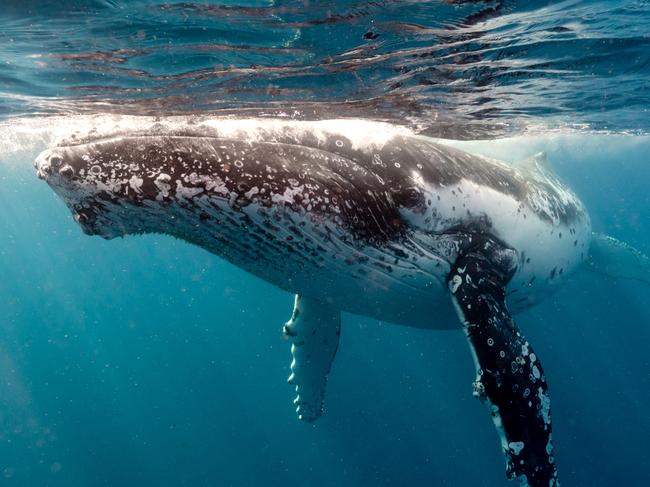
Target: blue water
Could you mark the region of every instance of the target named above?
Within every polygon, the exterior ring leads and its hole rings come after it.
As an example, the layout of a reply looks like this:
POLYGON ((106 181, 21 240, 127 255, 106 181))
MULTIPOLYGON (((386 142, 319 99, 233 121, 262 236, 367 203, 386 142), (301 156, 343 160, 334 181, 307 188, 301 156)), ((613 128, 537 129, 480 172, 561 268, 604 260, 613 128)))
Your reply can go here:
MULTIPOLYGON (((484 407, 470 395, 475 366, 461 331, 420 331, 344 314, 341 345, 328 384, 325 415, 312 426, 296 420, 289 384, 289 343, 282 339, 281 326, 290 316, 293 297, 184 242, 157 235, 108 241, 83 235, 60 200, 35 174, 30 161, 58 135, 86 123, 83 114, 106 112, 149 114, 226 110, 253 113, 288 112, 300 119, 336 114, 393 120, 430 134, 467 140, 456 145, 506 160, 518 160, 544 149, 556 173, 586 202, 596 230, 612 235, 650 255, 649 132, 650 3, 646 2, 336 2, 252 2, 70 1, 4 0, 0 17, 0 373, 0 486, 356 486, 381 485, 508 486, 497 436, 484 407)), ((543 361, 552 397, 556 457, 563 486, 650 486, 650 308, 650 287, 584 272, 577 272, 561 291, 516 318, 543 361)))

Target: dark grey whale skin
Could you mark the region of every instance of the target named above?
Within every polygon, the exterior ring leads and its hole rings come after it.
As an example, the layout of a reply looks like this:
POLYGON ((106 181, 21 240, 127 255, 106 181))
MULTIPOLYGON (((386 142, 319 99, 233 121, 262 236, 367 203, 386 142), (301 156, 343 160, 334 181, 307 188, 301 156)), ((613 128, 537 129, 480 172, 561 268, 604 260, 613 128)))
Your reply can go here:
MULTIPOLYGON (((553 230, 552 221, 565 225, 567 235, 585 216, 578 199, 567 199, 551 174, 532 180, 512 167, 436 143, 427 138, 395 133, 382 144, 359 144, 354 134, 300 129, 300 125, 286 123, 269 129, 261 122, 262 130, 227 133, 218 128, 184 124, 174 126, 154 125, 141 130, 81 135, 58 144, 38 158, 39 172, 68 205, 84 232, 109 238, 140 233, 165 233, 192 242, 269 282, 288 291, 318 297, 324 290, 338 289, 347 296, 364 295, 373 305, 370 309, 357 299, 348 299, 341 309, 400 324, 428 328, 454 328, 457 322, 447 296, 442 292, 449 269, 459 253, 460 236, 493 231, 490 214, 463 208, 461 185, 451 191, 459 201, 454 215, 438 213, 436 197, 422 188, 423 183, 434 188, 453 188, 460 180, 468 180, 518 200, 519 212, 537 216, 553 230), (391 304, 368 288, 369 282, 392 287, 391 304)), ((548 275, 560 273, 550 280, 528 272, 511 285, 515 310, 527 308, 548 293, 548 283, 558 287, 563 265, 554 262, 541 271, 548 275)), ((521 250, 521 272, 536 264, 529 251, 521 250)), ((583 238, 579 247, 589 244, 583 238)))
MULTIPOLYGON (((157 166, 172 176, 209 170, 223 178, 229 176, 229 192, 238 194, 236 198, 244 204, 249 198, 245 195, 249 186, 268 187, 268 192, 257 194, 255 200, 265 204, 273 194, 280 194, 296 180, 319 184, 324 189, 329 182, 353 203, 353 208, 341 208, 348 228, 360 239, 374 237, 384 241, 392 236, 394 229, 380 220, 388 220, 402 206, 412 207, 421 202, 412 182, 411 171, 418 171, 426 182, 438 186, 452 186, 464 178, 511 196, 523 202, 535 197, 543 190, 550 199, 550 211, 539 211, 530 206, 542 219, 558 218, 566 224, 582 216, 583 208, 574 202, 566 203, 552 186, 539 181, 532 185, 520 173, 505 165, 440 144, 424 137, 396 135, 390 143, 370 151, 365 148, 355 148, 353 141, 340 134, 332 134, 326 139, 307 133, 281 135, 275 132, 266 140, 251 145, 249 141, 224 138, 208 128, 190 126, 174 130, 154 127, 145 131, 116 134, 106 138, 87 137, 62 142, 59 150, 70 148, 66 160, 76 174, 88 164, 79 158, 86 152, 100 163, 106 163, 117 156, 127 158, 136 154, 151 168, 157 166), (279 169, 278 178, 267 179, 269 167, 279 169), (225 155, 234 154, 232 162, 240 161, 242 165, 228 165, 225 155), (203 159, 197 162, 191 153, 202 155, 203 159), (291 161, 301 161, 296 165, 287 165, 291 161), (264 164, 251 164, 256 159, 264 164)), ((145 199, 156 198, 157 187, 147 171, 137 174, 144 180, 142 193, 121 196, 145 199)), ((331 206, 311 208, 316 213, 325 215, 331 206)), ((175 190, 172 184, 171 199, 175 190)))

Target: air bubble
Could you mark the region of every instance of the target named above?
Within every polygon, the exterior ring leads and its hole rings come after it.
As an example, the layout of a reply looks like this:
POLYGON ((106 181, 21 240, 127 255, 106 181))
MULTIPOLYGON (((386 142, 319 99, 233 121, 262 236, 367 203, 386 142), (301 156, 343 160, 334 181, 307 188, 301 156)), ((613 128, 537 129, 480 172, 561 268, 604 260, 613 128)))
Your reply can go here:
POLYGON ((344 145, 342 140, 336 140, 335 145, 336 143, 336 146, 340 148, 340 147, 344 147, 342 146, 344 145))
POLYGON ((494 344, 494 340, 492 338, 488 338, 487 342, 489 346, 493 346, 494 344))

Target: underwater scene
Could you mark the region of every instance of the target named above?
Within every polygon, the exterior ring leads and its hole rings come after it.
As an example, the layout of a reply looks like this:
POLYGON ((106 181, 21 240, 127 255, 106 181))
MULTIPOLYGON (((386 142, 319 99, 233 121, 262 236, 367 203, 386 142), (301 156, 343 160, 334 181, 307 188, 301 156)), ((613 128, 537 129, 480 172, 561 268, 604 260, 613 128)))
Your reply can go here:
POLYGON ((508 486, 650 486, 650 258, 650 1, 322 1, 2 0, 0 8, 0 324, 0 485, 15 486, 508 486))

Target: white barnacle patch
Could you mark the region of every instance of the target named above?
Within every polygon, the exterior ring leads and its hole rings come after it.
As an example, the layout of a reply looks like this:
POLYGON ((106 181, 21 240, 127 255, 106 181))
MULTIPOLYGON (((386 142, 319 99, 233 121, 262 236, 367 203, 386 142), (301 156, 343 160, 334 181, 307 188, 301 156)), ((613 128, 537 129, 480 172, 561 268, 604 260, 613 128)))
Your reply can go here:
POLYGON ((517 456, 523 450, 525 445, 523 441, 519 441, 517 442, 511 442, 507 445, 511 451, 513 455, 517 456))
POLYGON ((176 180, 176 196, 181 198, 190 199, 204 191, 204 189, 200 187, 189 187, 183 186, 181 180, 176 180))
POLYGON ((162 173, 157 176, 157 177, 154 181, 154 185, 159 189, 159 193, 155 199, 161 200, 161 199, 169 197, 169 191, 171 188, 170 182, 171 178, 168 174, 162 173))
POLYGON ((142 191, 141 187, 143 183, 143 179, 137 176, 138 175, 133 175, 129 180, 129 186, 137 193, 142 193, 142 191))
POLYGON ((201 178, 196 172, 192 172, 184 179, 191 184, 195 185, 201 182, 201 178))
POLYGON ((553 451, 552 438, 552 434, 549 434, 549 438, 545 448, 545 450, 548 455, 552 455, 553 451))
POLYGON ((260 192, 259 188, 256 186, 254 186, 248 191, 244 194, 245 197, 249 199, 253 198, 252 197, 260 192))
POLYGON ((538 397, 540 401, 541 406, 540 413, 542 416, 545 425, 550 425, 551 421, 550 412, 550 398, 543 390, 541 386, 538 390, 538 397))
MULTIPOLYGON (((273 203, 294 203, 296 194, 297 195, 303 194, 305 187, 302 185, 295 187, 287 187, 283 194, 276 193, 272 195, 271 199, 273 203)), ((311 204, 308 204, 306 209, 311 210, 311 204)), ((304 201, 307 202, 308 201, 307 197, 304 201)))
POLYGON ((458 275, 454 275, 452 279, 449 282, 449 288, 452 294, 455 294, 458 288, 462 283, 462 278, 458 275))
POLYGON ((541 375, 539 369, 536 365, 533 365, 532 370, 533 375, 535 378, 536 379, 540 379, 541 375))
POLYGON ((225 181, 217 175, 215 174, 211 176, 205 176, 202 178, 204 182, 206 191, 215 193, 219 195, 224 196, 229 194, 225 181))

